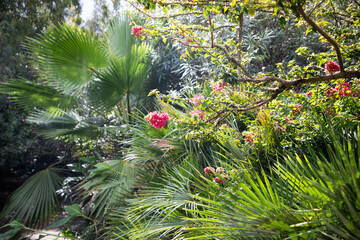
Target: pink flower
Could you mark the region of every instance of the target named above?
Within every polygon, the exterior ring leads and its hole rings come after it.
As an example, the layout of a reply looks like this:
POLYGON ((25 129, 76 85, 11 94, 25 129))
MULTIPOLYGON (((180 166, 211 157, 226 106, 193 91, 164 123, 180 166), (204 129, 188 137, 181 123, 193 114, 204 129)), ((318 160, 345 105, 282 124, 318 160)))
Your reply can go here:
POLYGON ((166 113, 160 113, 156 111, 152 112, 150 112, 145 118, 151 125, 157 129, 163 128, 166 124, 166 122, 170 119, 168 114, 166 113))
POLYGON ((189 101, 192 103, 196 105, 200 105, 201 100, 204 100, 204 96, 200 94, 195 94, 194 97, 189 101))
POLYGON ((132 30, 131 34, 135 36, 136 37, 141 37, 141 30, 143 30, 143 27, 139 26, 134 26, 132 29, 132 30))
POLYGON ((216 173, 223 173, 225 170, 221 167, 219 167, 216 169, 216 173))
POLYGON ((249 133, 245 138, 246 142, 250 143, 254 141, 254 138, 255 134, 253 133, 249 133))
POLYGON ((294 115, 299 114, 301 110, 303 107, 300 103, 299 105, 295 105, 292 109, 292 114, 294 115))
POLYGON ((293 120, 289 119, 291 118, 286 117, 284 119, 287 123, 293 120))
POLYGON ((334 73, 340 70, 339 65, 332 61, 325 63, 325 69, 329 71, 330 73, 334 73))
POLYGON ((214 180, 216 183, 223 183, 223 182, 219 177, 215 177, 214 180))
POLYGON ((338 98, 347 96, 352 94, 351 87, 349 83, 345 81, 345 82, 342 83, 337 85, 335 88, 328 89, 326 93, 328 95, 326 96, 331 96, 333 98, 338 99, 338 98))
POLYGON ((221 178, 217 177, 214 178, 214 181, 219 184, 223 184, 224 182, 223 183, 222 179, 228 180, 227 176, 228 177, 226 174, 221 174, 221 176, 220 174, 221 178))
POLYGON ((314 93, 312 91, 308 91, 310 92, 306 93, 307 98, 308 97, 312 95, 314 93))
POLYGON ((228 83, 223 83, 220 81, 216 82, 211 84, 211 88, 214 90, 212 91, 219 92, 224 89, 223 88, 223 87, 228 85, 226 84, 228 83))
POLYGON ((204 112, 200 110, 194 110, 196 111, 192 111, 191 114, 191 115, 201 119, 203 119, 205 115, 205 112, 204 112))
POLYGON ((215 169, 212 167, 206 167, 204 170, 205 174, 210 175, 214 173, 215 173, 215 169))

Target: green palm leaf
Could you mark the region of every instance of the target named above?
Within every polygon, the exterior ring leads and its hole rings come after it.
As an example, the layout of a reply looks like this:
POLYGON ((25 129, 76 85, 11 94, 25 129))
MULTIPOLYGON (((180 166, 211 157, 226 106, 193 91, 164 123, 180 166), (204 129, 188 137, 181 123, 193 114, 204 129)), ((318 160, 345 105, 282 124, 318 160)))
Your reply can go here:
POLYGON ((12 194, 7 204, 0 214, 0 218, 9 218, 14 219, 14 218, 23 220, 30 225, 42 227, 48 224, 58 216, 60 207, 59 200, 56 192, 62 185, 63 180, 59 173, 61 169, 50 167, 37 173, 30 178, 19 188, 12 194))
POLYGON ((124 97, 139 91, 147 76, 149 67, 148 55, 151 49, 149 45, 145 44, 141 44, 140 46, 133 45, 126 55, 124 57, 114 58, 109 62, 109 67, 104 70, 97 73, 99 80, 94 83, 93 91, 91 93, 90 99, 101 108, 108 111, 121 101, 124 97))
POLYGON ((131 49, 135 44, 136 43, 135 38, 131 33, 131 27, 129 19, 127 15, 121 15, 115 19, 110 22, 108 29, 105 35, 108 42, 113 55, 117 57, 127 56, 131 49))
POLYGON ((65 112, 61 111, 61 114, 55 115, 49 115, 49 111, 38 111, 33 113, 29 116, 27 120, 32 123, 38 124, 39 130, 44 136, 49 137, 65 137, 69 138, 76 137, 83 137, 92 139, 97 137, 102 133, 100 125, 101 126, 105 120, 101 117, 90 117, 81 115, 75 111, 71 111, 65 112))
POLYGON ((50 112, 55 112, 55 116, 61 110, 65 111, 72 107, 72 103, 77 99, 75 97, 64 94, 61 93, 54 88, 53 87, 42 84, 31 82, 25 79, 15 79, 8 82, 1 83, 0 88, 0 93, 10 94, 12 99, 21 106, 29 110, 33 110, 35 107, 39 109, 46 109, 50 112))
POLYGON ((74 95, 80 92, 91 80, 94 73, 94 69, 101 69, 107 65, 108 55, 108 50, 103 39, 96 37, 87 31, 83 31, 79 28, 63 25, 59 27, 51 29, 35 38, 29 40, 27 44, 28 49, 35 54, 35 61, 44 80, 52 84, 55 88, 70 94, 74 95))

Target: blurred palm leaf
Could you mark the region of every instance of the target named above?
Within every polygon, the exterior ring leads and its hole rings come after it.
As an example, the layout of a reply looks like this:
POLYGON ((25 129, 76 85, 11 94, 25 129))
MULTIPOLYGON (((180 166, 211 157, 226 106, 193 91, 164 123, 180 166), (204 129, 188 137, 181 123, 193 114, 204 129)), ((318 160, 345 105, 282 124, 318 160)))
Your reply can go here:
POLYGON ((57 112, 57 109, 65 111, 72 107, 72 104, 76 97, 71 96, 63 94, 56 90, 55 88, 41 84, 31 82, 25 79, 15 79, 8 82, 5 82, 0 85, 0 93, 6 93, 12 95, 12 99, 16 101, 19 105, 33 111, 34 107, 41 109, 47 109, 51 112, 52 110, 57 112))
POLYGON ((27 47, 30 51, 36 54, 34 59, 43 78, 47 82, 51 84, 57 89, 66 93, 73 95, 80 93, 91 80, 94 74, 93 70, 103 68, 107 66, 108 58, 108 51, 105 40, 95 36, 87 31, 82 31, 80 28, 63 25, 57 28, 50 29, 35 38, 29 39, 27 47))
POLYGON ((104 119, 101 117, 89 117, 80 115, 76 111, 61 112, 61 114, 55 116, 53 114, 49 116, 49 112, 45 111, 38 111, 33 113, 32 113, 28 119, 29 122, 38 124, 38 126, 40 133, 47 137, 66 137, 70 139, 74 137, 83 137, 93 139, 99 136, 102 132, 99 126, 103 126, 104 119))
POLYGON ((323 235, 330 233, 344 239, 359 239, 360 235, 360 173, 360 142, 358 137, 360 130, 352 131, 343 130, 339 134, 330 128, 328 135, 331 140, 331 144, 326 147, 327 152, 322 153, 309 148, 311 158, 295 156, 291 156, 286 161, 288 168, 281 167, 281 175, 287 179, 294 176, 301 176, 302 186, 297 186, 296 191, 303 203, 310 203, 312 207, 321 210, 317 214, 323 218, 322 225, 326 226, 327 230, 323 235))
POLYGON ((60 169, 54 167, 50 167, 37 173, 30 178, 19 188, 12 194, 7 204, 0 214, 1 218, 22 219, 24 222, 34 226, 42 227, 48 224, 57 217, 59 217, 60 204, 56 192, 62 185, 63 179, 60 175, 60 169))
POLYGON ((121 15, 116 18, 110 22, 108 29, 105 34, 107 40, 113 55, 117 57, 120 57, 128 55, 128 54, 131 49, 136 43, 135 37, 131 35, 131 27, 130 22, 128 16, 124 15, 121 15))

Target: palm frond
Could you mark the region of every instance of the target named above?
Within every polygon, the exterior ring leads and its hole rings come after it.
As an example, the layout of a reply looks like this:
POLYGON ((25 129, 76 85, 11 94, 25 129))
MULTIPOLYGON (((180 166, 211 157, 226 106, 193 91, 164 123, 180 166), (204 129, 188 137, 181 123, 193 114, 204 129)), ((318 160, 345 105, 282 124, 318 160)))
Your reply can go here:
POLYGON ((35 55, 34 59, 43 78, 43 80, 53 85, 55 88, 68 94, 75 95, 82 91, 85 86, 91 81, 95 70, 103 68, 107 65, 108 55, 108 50, 104 40, 99 37, 96 37, 88 31, 83 32, 80 28, 63 25, 57 28, 50 29, 37 37, 29 40, 26 46, 35 55))
POLYGON ((11 99, 21 106, 32 111, 35 107, 39 109, 47 109, 50 111, 56 109, 65 111, 69 109, 72 105, 73 101, 76 100, 76 96, 71 96, 61 93, 54 88, 53 87, 28 81, 28 80, 20 78, 21 79, 15 79, 8 82, 1 83, 0 88, 0 93, 5 93, 11 95, 11 99))
POLYGON ((126 56, 132 48, 133 44, 134 46, 136 42, 135 37, 131 35, 131 27, 129 19, 127 15, 121 15, 116 18, 110 22, 108 29, 105 34, 107 41, 108 39, 110 50, 111 50, 113 55, 119 57, 126 56))
POLYGON ((7 204, 0 214, 1 218, 19 219, 32 226, 42 227, 48 224, 57 217, 59 217, 60 212, 59 211, 60 208, 59 201, 56 191, 62 186, 63 179, 60 175, 61 169, 50 167, 37 173, 30 178, 19 188, 12 194, 7 204))
POLYGON ((141 86, 144 82, 148 73, 149 66, 148 55, 151 49, 147 44, 142 44, 139 46, 133 45, 126 56, 118 58, 114 58, 109 62, 109 66, 104 70, 97 73, 98 80, 94 84, 93 90, 90 95, 90 98, 94 104, 105 110, 110 110, 126 96, 134 93, 140 90, 141 86))
POLYGON ((308 205, 321 210, 318 214, 324 217, 323 223, 327 228, 325 232, 329 232, 336 234, 345 239, 356 239, 360 237, 360 209, 358 205, 360 198, 360 179, 359 175, 360 169, 360 158, 358 150, 360 149, 358 134, 359 134, 359 127, 357 131, 350 131, 344 130, 339 134, 331 130, 327 136, 331 139, 331 143, 326 148, 327 152, 322 153, 309 148, 311 158, 295 156, 288 156, 286 163, 289 168, 281 167, 281 175, 285 178, 296 176, 302 176, 296 178, 301 179, 301 185, 299 184, 295 187, 298 194, 303 203, 311 203, 308 205))
POLYGON ((83 137, 93 139, 98 137, 102 133, 101 128, 101 123, 103 122, 103 118, 99 117, 89 117, 83 116, 79 114, 74 111, 69 111, 65 112, 55 109, 56 111, 60 111, 61 114, 55 115, 48 111, 38 111, 33 113, 29 116, 27 120, 32 123, 38 124, 39 131, 46 137, 69 137, 67 138, 76 137, 83 137))

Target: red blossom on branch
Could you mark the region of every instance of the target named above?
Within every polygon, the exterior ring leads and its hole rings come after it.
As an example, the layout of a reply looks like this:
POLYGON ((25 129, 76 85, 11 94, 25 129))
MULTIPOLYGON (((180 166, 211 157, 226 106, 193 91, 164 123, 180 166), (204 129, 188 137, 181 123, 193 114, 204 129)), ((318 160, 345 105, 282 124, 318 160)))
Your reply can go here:
POLYGON ((349 83, 348 82, 344 82, 340 84, 339 84, 334 88, 328 89, 326 93, 327 95, 333 98, 338 99, 338 98, 347 96, 352 95, 351 87, 349 83))
POLYGON ((330 73, 334 73, 340 70, 340 69, 339 65, 332 61, 325 63, 325 69, 329 71, 330 73))
POLYGON ((220 81, 213 83, 210 85, 213 90, 213 91, 217 92, 221 92, 219 91, 223 90, 224 87, 227 86, 227 83, 224 83, 220 81))
POLYGON ((166 122, 170 119, 167 113, 160 113, 156 111, 152 112, 150 112, 145 118, 151 125, 157 129, 163 128, 166 124, 166 122))
POLYGON ((204 96, 200 94, 195 94, 194 97, 189 101, 192 103, 196 105, 200 105, 202 99, 203 100, 204 100, 204 96))
POLYGON ((212 167, 206 167, 204 170, 205 174, 210 175, 214 173, 215 173, 215 169, 212 167))
POLYGON ((198 118, 203 119, 205 115, 205 112, 204 112, 200 110, 196 110, 194 111, 193 112, 192 110, 191 115, 198 118))
POLYGON ((131 34, 135 36, 135 37, 139 37, 140 39, 141 35, 141 31, 143 30, 143 27, 139 26, 134 26, 132 29, 132 30, 131 34))
POLYGON ((308 91, 310 92, 306 93, 307 98, 308 97, 312 95, 314 93, 312 91, 308 91))

